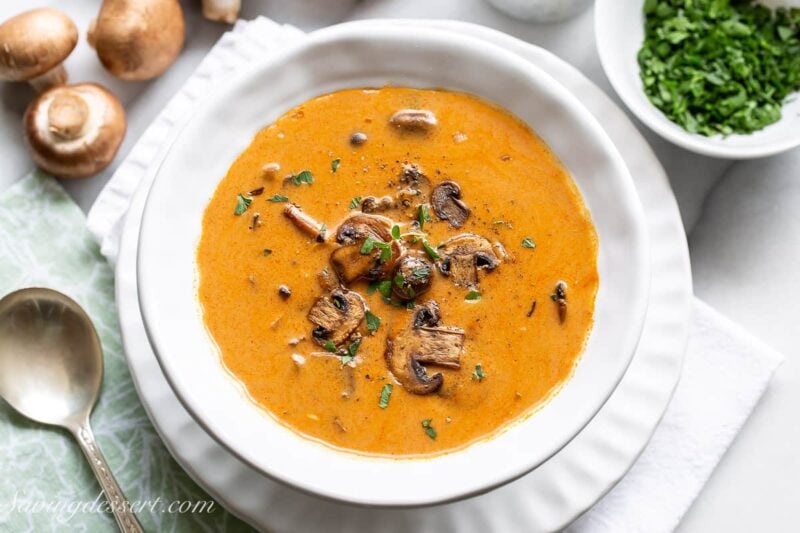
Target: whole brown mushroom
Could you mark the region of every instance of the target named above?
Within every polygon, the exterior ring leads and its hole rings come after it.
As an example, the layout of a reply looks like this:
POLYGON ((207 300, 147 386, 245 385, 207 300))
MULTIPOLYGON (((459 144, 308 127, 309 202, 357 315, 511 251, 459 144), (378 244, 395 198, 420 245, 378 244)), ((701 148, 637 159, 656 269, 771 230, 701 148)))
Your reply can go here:
POLYGON ((212 21, 225 22, 231 24, 235 22, 238 17, 241 7, 241 0, 202 0, 202 13, 205 18, 212 21))
POLYGON ((74 23, 67 15, 57 9, 47 8, 38 8, 21 13, 7 20, 0 25, 0 79, 7 81, 27 81, 38 91, 43 91, 50 87, 65 83, 67 79, 66 71, 61 64, 69 55, 77 44, 78 32, 74 23))
POLYGON ((107 70, 117 77, 127 80, 147 80, 162 74, 175 60, 181 51, 185 37, 185 25, 183 13, 178 0, 104 0, 97 19, 93 21, 89 31, 88 38, 90 45, 94 47, 101 62, 107 70))
POLYGON ((33 160, 44 170, 62 178, 79 178, 91 176, 106 167, 113 159, 124 137, 126 126, 125 111, 118 99, 111 93, 96 83, 56 86, 40 94, 26 109, 24 120, 25 137, 33 160))

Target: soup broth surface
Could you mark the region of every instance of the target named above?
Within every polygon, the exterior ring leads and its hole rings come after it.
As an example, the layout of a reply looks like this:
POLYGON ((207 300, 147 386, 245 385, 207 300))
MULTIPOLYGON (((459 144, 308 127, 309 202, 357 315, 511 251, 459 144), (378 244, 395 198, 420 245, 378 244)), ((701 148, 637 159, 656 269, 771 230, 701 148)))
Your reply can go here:
POLYGON ((225 366, 246 388, 251 398, 284 424, 303 435, 349 451, 394 456, 435 454, 456 449, 491 435, 541 405, 570 377, 591 329, 598 282, 596 232, 576 186, 557 158, 530 128, 505 110, 471 95, 441 90, 385 88, 340 91, 313 99, 293 109, 259 132, 221 181, 205 211, 197 258, 199 276, 198 291, 206 326, 218 347, 225 366), (370 217, 385 217, 401 238, 373 239, 372 249, 359 234, 352 258, 373 261, 373 273, 334 289, 337 269, 331 262, 341 224, 373 207, 370 217), (362 305, 370 311, 347 338, 334 345, 308 316, 313 307, 327 296, 329 314, 362 305), (489 264, 479 255, 453 257, 445 276, 439 244, 466 233, 490 245, 489 264), (442 365, 411 353, 422 334, 447 336, 445 351, 457 361, 442 365), (460 228, 440 217, 432 202, 432 190, 445 181, 456 182, 461 196, 450 194, 442 210, 467 215, 460 228), (431 300, 438 304, 440 322, 416 329, 412 321, 431 300), (405 302, 396 295, 418 277, 428 279, 431 287, 405 302), (402 279, 389 267, 405 254, 423 260, 402 279), (284 210, 295 204, 324 235, 324 241, 284 210), (464 282, 453 269, 466 264, 477 280, 464 282), (398 110, 424 111, 422 119, 412 113, 396 118, 398 110), (336 290, 352 299, 347 303, 332 297, 336 290), (392 257, 381 263, 382 248, 389 248, 392 257), (387 359, 387 336, 392 344, 391 365, 387 359))

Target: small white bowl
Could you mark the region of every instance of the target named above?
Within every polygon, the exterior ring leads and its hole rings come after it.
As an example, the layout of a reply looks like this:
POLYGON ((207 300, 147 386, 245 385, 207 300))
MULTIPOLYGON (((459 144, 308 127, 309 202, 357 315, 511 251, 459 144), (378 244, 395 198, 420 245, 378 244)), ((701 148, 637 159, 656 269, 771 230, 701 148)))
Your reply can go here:
MULTIPOLYGON (((709 156, 733 159, 749 159, 777 154, 800 145, 800 95, 783 105, 781 120, 763 129, 748 135, 738 135, 706 137, 688 132, 670 120, 648 100, 641 83, 637 54, 644 40, 644 27, 643 0, 597 0, 595 8, 595 32, 599 55, 606 74, 616 92, 631 111, 650 128, 665 139, 688 150, 709 156)), ((763 2, 774 7, 778 2, 763 2)))
POLYGON ((605 403, 624 373, 638 344, 647 304, 649 252, 642 209, 630 175, 619 153, 593 116, 571 94, 548 75, 500 47, 451 32, 407 26, 392 28, 361 22, 321 30, 273 57, 252 62, 243 74, 231 80, 197 110, 168 153, 149 194, 141 227, 137 268, 140 304, 147 333, 164 373, 181 402, 204 429, 237 456, 259 471, 300 489, 337 500, 367 505, 412 506, 448 501, 485 491, 523 475, 553 455, 574 437, 605 403), (474 93, 502 105, 532 125, 571 171, 591 212, 599 237, 599 286, 594 327, 576 371, 560 392, 540 410, 496 435, 456 452, 430 458, 392 460, 343 452, 303 437, 281 424, 247 397, 238 381, 226 371, 204 325, 196 290, 196 251, 204 208, 231 163, 261 129, 292 107, 315 96, 344 88, 378 87, 388 85, 446 88, 474 93))

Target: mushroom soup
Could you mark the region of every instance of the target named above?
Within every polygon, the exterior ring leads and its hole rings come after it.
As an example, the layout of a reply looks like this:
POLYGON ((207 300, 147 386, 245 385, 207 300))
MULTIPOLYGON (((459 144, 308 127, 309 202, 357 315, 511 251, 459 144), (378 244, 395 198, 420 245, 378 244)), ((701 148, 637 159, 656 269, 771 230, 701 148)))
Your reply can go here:
POLYGON ((393 456, 433 454, 456 449, 488 436, 541 406, 571 375, 591 328, 598 282, 596 233, 578 190, 565 168, 529 127, 501 108, 464 93, 385 87, 377 90, 346 90, 315 98, 293 109, 260 132, 229 169, 206 209, 198 252, 199 294, 206 325, 228 370, 242 382, 253 399, 281 422, 306 436, 346 450, 393 456))

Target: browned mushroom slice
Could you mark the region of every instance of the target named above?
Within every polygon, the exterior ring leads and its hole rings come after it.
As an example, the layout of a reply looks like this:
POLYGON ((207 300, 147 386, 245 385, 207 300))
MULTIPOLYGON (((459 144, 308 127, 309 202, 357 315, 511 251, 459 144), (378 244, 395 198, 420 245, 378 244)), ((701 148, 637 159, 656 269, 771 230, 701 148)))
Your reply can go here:
POLYGON ((464 287, 475 287, 478 282, 478 270, 493 271, 500 263, 491 243, 483 237, 472 233, 466 233, 452 237, 440 245, 437 250, 441 258, 436 264, 442 274, 449 277, 456 285, 464 287))
POLYGON ((429 302, 416 308, 410 327, 395 335, 390 334, 387 338, 384 356, 389 370, 406 390, 415 394, 429 394, 437 391, 442 385, 444 379, 441 373, 428 375, 424 364, 436 365, 456 369, 460 367, 460 356, 463 350, 464 332, 460 328, 439 326, 439 310, 435 302, 429 302))
POLYGON ((391 273, 397 259, 399 259, 403 252, 401 243, 392 239, 391 233, 392 221, 385 217, 360 213, 351 216, 342 223, 337 230, 336 241, 343 246, 333 251, 330 257, 331 264, 341 280, 345 283, 351 283, 358 279, 367 279, 372 280, 387 276, 391 273), (392 256, 390 260, 380 262, 381 250, 377 248, 366 254, 362 253, 362 245, 367 237, 382 242, 391 242, 392 250, 392 256))
POLYGON ((438 122, 434 113, 428 110, 408 109, 403 109, 398 111, 391 116, 389 121, 391 125, 401 130, 411 132, 426 133, 431 131, 436 127, 438 122))
POLYGON ((308 318, 315 326, 312 332, 313 339, 319 344, 323 346, 330 342, 337 347, 348 339, 364 318, 367 306, 362 297, 356 292, 343 289, 335 289, 329 294, 319 298, 309 311, 308 318))
POLYGON ((373 196, 366 196, 361 203, 361 210, 365 213, 370 213, 386 211, 394 207, 395 203, 391 196, 384 196, 380 198, 373 196))
POLYGON ((401 301, 409 301, 425 293, 431 287, 433 267, 421 252, 410 252, 398 261, 392 279, 392 286, 393 294, 401 301))
POLYGON ((318 242, 324 242, 326 238, 326 225, 318 222, 308 215, 298 206, 294 204, 287 204, 284 209, 283 213, 295 226, 307 235, 313 238, 318 242))
POLYGON ((453 181, 447 180, 438 184, 433 190, 431 194, 431 204, 434 211, 438 218, 442 220, 446 220, 455 228, 459 228, 463 226, 470 214, 470 210, 466 204, 461 200, 461 190, 459 185, 453 181))

